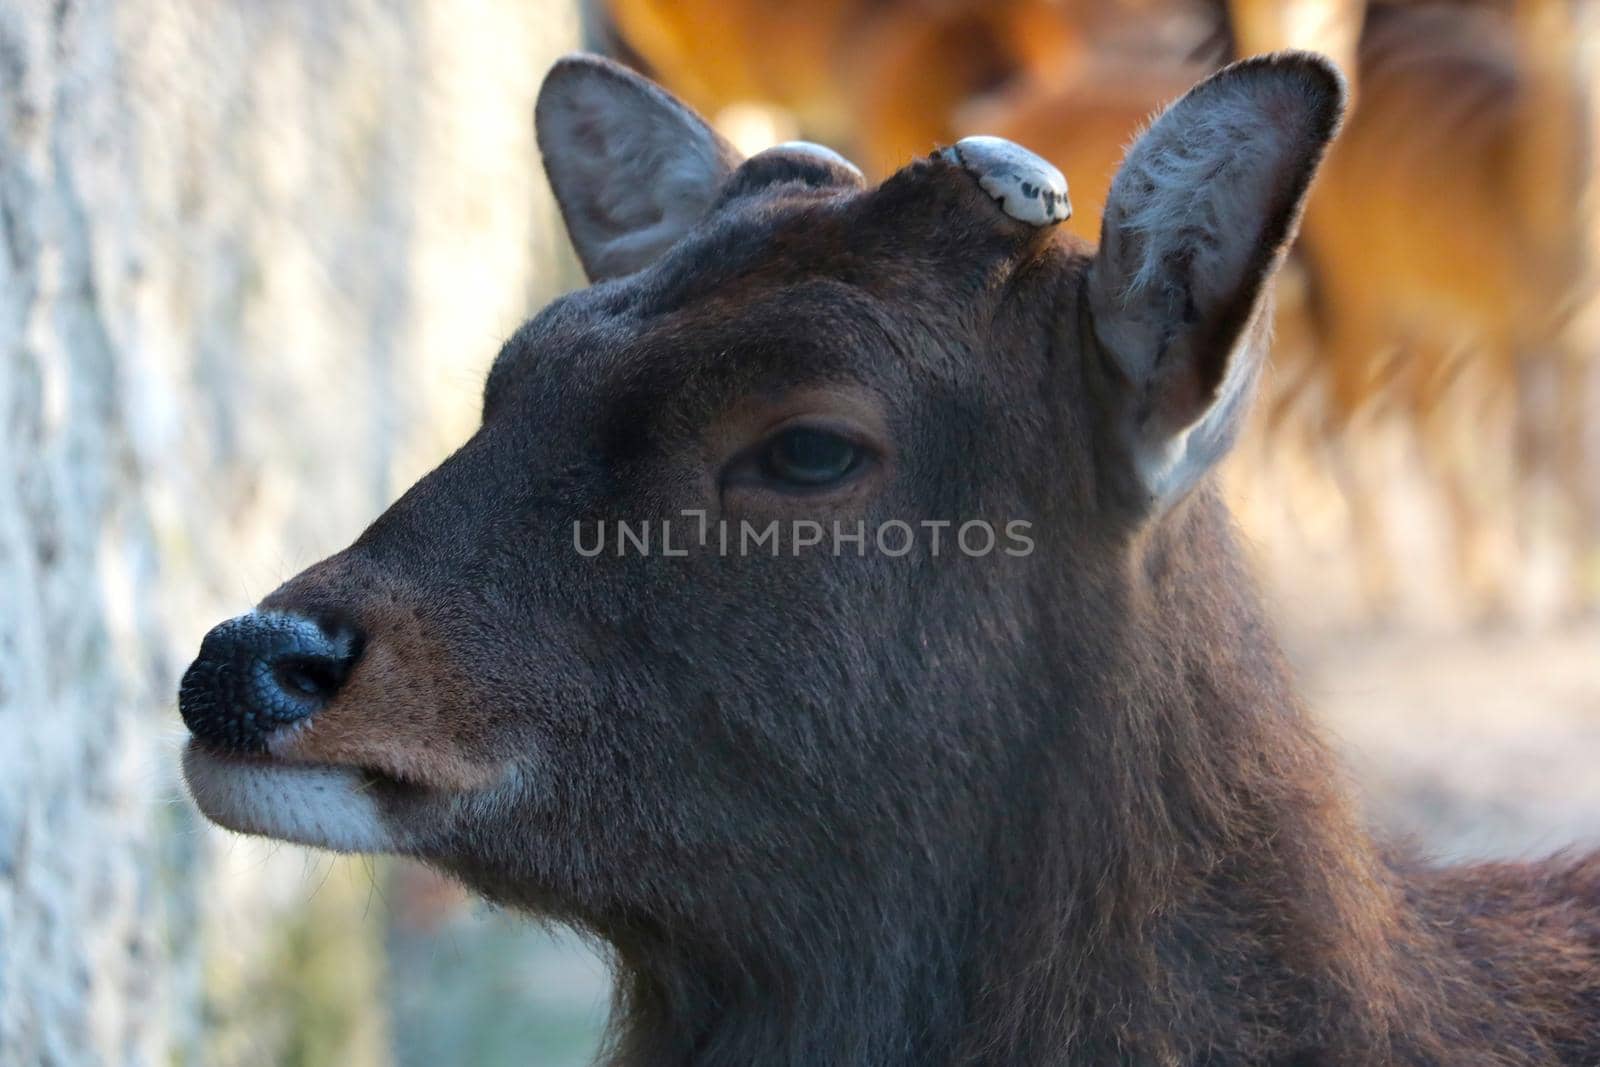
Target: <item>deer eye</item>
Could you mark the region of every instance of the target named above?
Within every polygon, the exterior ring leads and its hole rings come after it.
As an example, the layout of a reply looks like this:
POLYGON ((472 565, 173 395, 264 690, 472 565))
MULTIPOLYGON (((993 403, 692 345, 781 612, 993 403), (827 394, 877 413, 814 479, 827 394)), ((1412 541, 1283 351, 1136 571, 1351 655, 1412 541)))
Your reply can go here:
POLYGON ((809 427, 794 427, 779 433, 766 444, 759 457, 761 474, 768 480, 803 489, 824 487, 840 481, 855 471, 863 462, 864 450, 846 437, 826 430, 809 427))

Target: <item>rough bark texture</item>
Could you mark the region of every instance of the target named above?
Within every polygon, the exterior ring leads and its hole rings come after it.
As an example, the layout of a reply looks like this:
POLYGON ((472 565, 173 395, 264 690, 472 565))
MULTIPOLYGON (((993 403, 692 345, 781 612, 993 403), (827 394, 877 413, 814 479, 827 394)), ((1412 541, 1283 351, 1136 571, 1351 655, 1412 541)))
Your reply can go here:
MULTIPOLYGON (((562 236, 545 202, 530 130, 531 97, 550 58, 577 38, 566 4, 359 0, 216 3, 212 0, 0 0, 0 1063, 282 1062, 307 1055, 308 1026, 276 1023, 246 999, 263 986, 247 976, 285 943, 276 915, 305 910, 304 891, 274 901, 265 867, 303 859, 237 848, 202 827, 176 791, 175 677, 208 624, 244 608, 287 575, 352 536, 383 502, 459 437, 474 413, 480 376, 499 339, 560 280, 562 236)), ((381 1020, 342 1031, 344 1063, 365 1058, 381 1020)), ((366 887, 318 894, 323 908, 361 907, 366 887)), ((370 982, 356 948, 333 984, 370 982)))

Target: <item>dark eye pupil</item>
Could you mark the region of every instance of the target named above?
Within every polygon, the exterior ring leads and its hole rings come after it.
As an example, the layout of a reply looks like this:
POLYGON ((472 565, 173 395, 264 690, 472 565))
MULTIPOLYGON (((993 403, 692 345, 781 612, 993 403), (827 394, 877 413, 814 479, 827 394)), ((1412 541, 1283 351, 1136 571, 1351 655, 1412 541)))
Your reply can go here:
POLYGON ((775 479, 803 486, 825 485, 843 477, 857 464, 858 448, 847 439, 825 431, 806 428, 795 428, 781 433, 769 446, 765 459, 766 473, 775 479))

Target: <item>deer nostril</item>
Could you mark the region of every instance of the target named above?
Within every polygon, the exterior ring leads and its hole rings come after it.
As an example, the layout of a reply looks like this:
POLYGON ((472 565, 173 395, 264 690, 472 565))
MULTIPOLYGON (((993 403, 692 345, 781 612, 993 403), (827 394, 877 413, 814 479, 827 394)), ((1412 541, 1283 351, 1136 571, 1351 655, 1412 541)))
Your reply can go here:
POLYGON ((336 692, 342 681, 337 671, 326 664, 307 661, 291 661, 278 664, 274 672, 279 685, 292 694, 310 697, 323 697, 336 692))
POLYGON ((229 751, 263 752, 267 735, 273 730, 308 717, 337 695, 362 652, 361 635, 348 627, 323 624, 303 616, 279 613, 252 613, 221 624, 206 635, 196 660, 186 672, 179 693, 181 714, 194 736, 229 751))

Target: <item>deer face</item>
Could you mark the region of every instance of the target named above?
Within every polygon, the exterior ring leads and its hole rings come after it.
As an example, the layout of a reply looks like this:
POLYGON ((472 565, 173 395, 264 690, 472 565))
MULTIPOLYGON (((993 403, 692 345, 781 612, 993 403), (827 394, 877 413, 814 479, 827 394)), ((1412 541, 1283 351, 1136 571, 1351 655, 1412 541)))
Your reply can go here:
POLYGON ((1342 102, 1336 74, 1308 56, 1231 67, 1176 104, 1134 148, 1114 191, 1098 253, 1055 232, 1059 209, 1004 201, 1058 178, 1018 149, 976 142, 911 165, 876 188, 831 153, 789 146, 741 162, 697 117, 647 83, 597 59, 564 60, 541 93, 538 128, 553 184, 594 285, 556 301, 506 343, 487 379, 481 429, 343 551, 291 580, 250 614, 212 631, 183 684, 187 779, 202 810, 223 826, 336 849, 410 853, 452 870, 488 894, 596 927, 619 944, 670 941, 686 930, 718 952, 798 921, 843 923, 886 894, 976 872, 990 822, 1031 773, 1030 747, 1074 712, 1061 665, 1106 644, 1091 605, 1110 603, 1144 529, 1170 519, 1230 440, 1255 370, 1263 291, 1342 102))

